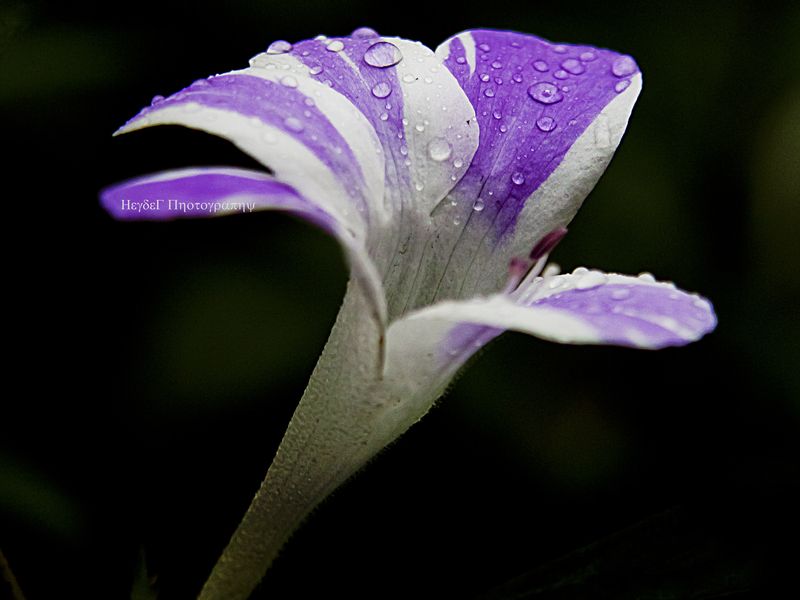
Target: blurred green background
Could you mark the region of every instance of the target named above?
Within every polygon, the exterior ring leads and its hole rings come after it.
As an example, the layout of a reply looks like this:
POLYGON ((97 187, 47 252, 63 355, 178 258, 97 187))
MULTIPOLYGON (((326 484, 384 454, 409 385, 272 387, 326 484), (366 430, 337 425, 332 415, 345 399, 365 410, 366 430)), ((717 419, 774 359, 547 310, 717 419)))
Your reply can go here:
POLYGON ((346 34, 361 24, 433 46, 466 27, 512 28, 555 40, 611 47, 634 55, 644 72, 645 86, 617 156, 553 257, 567 270, 581 264, 621 272, 648 271, 712 298, 721 321, 715 334, 688 348, 651 353, 609 348, 563 347, 508 333, 475 360, 435 410, 320 508, 288 545, 257 597, 473 598, 515 575, 567 555, 566 566, 534 572, 535 598, 686 598, 693 591, 728 585, 745 594, 775 585, 796 566, 800 403, 797 300, 800 289, 800 8, 797 2, 653 3, 466 1, 449 5, 427 2, 125 2, 48 4, 0 1, 0 105, 5 152, 5 281, 8 375, 0 416, 0 544, 29 598, 128 598, 141 547, 164 600, 194 597, 264 474, 335 316, 348 277, 337 245, 314 229, 280 215, 262 214, 201 222, 123 224, 111 221, 98 207, 97 191, 110 183, 147 172, 188 165, 254 165, 225 142, 192 131, 163 128, 111 140, 110 134, 156 94, 167 94, 211 73, 238 68, 273 40, 346 34), (579 548, 666 511, 693 515, 671 530, 634 536, 628 547, 643 565, 621 550, 605 581, 592 578, 579 548), (667 573, 657 550, 667 538, 676 542, 667 573))

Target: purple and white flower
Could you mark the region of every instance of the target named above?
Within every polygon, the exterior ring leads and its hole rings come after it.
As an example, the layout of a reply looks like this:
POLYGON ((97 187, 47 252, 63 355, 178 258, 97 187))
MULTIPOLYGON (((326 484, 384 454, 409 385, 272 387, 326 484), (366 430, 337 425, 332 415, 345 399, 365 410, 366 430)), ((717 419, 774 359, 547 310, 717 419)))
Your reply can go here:
POLYGON ((341 242, 353 274, 337 322, 258 495, 204 589, 201 598, 246 598, 293 530, 320 501, 428 411, 462 365, 481 347, 505 330, 520 331, 562 343, 609 344, 651 349, 691 343, 713 329, 716 321, 710 302, 647 275, 627 276, 580 268, 567 275, 545 265, 549 254, 609 162, 623 134, 643 80, 633 58, 590 46, 559 45, 525 34, 477 29, 453 36, 434 51, 417 42, 382 36, 364 27, 343 38, 320 37, 294 44, 279 40, 250 61, 250 67, 201 80, 167 98, 158 98, 118 131, 123 133, 154 125, 178 124, 224 137, 270 169, 271 173, 233 168, 199 168, 165 172, 121 183, 102 191, 102 206, 118 219, 168 219, 273 209, 297 215, 320 227, 341 242))

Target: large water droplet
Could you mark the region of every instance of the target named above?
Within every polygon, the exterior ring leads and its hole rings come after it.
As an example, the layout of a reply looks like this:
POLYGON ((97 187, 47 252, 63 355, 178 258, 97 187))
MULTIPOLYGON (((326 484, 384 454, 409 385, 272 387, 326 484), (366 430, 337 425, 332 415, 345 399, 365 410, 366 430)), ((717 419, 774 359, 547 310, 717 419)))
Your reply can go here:
POLYGON ((436 137, 428 143, 428 153, 431 159, 437 162, 441 162, 450 158, 452 151, 452 147, 445 139, 436 137))
POLYGON ((540 72, 544 72, 548 70, 548 66, 546 62, 541 60, 536 60, 533 64, 534 69, 540 72))
POLYGON ((292 44, 285 40, 277 40, 272 42, 267 49, 267 54, 282 54, 291 51, 293 47, 292 44))
POLYGON ((391 85, 387 82, 377 82, 372 88, 372 94, 377 98, 386 98, 391 94, 392 90, 391 85))
POLYGON ((297 88, 298 84, 297 80, 293 76, 287 75, 281 79, 281 84, 286 87, 291 88, 297 88))
POLYGON ((603 284, 607 281, 607 277, 605 274, 598 271, 591 271, 579 276, 575 283, 575 288, 583 290, 597 287, 603 284))
POLYGON ((485 207, 485 203, 483 199, 479 198, 477 198, 473 204, 473 210, 476 212, 481 212, 483 211, 485 207))
POLYGON ((538 102, 545 104, 552 104, 557 103, 563 100, 563 96, 556 86, 554 84, 546 82, 540 82, 530 86, 528 89, 529 96, 538 102))
POLYGON ((386 68, 397 64, 402 60, 403 56, 399 48, 390 42, 381 41, 372 45, 365 51, 363 59, 365 63, 373 67, 380 68, 386 68))
POLYGON ((556 123, 555 119, 549 116, 544 116, 537 119, 536 124, 538 129, 544 132, 549 132, 556 128, 556 123))
POLYGON ((287 117, 284 121, 285 127, 290 130, 298 133, 304 131, 304 126, 301 120, 297 118, 293 117, 287 117))
POLYGON ((574 75, 579 75, 585 72, 585 68, 583 64, 579 61, 573 58, 564 60, 561 64, 562 68, 568 72, 574 75))
POLYGON ((351 37, 362 39, 374 38, 375 37, 380 37, 378 33, 373 29, 369 27, 360 27, 351 32, 351 37))
POLYGON ((511 177, 512 182, 516 185, 522 185, 525 181, 525 179, 524 175, 520 172, 514 172, 511 177))
POLYGON ((612 65, 612 73, 619 78, 633 74, 637 70, 637 66, 634 60, 629 56, 620 56, 615 59, 612 65))
POLYGON ((344 49, 344 45, 342 41, 338 40, 331 40, 326 46, 326 50, 333 52, 339 52, 344 49))

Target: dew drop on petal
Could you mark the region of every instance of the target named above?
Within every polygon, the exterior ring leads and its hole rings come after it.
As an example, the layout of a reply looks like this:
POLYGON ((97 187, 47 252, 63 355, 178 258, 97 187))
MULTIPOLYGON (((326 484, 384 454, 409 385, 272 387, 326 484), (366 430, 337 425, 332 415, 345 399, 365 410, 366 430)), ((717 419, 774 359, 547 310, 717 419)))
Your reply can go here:
POLYGON ((549 132, 553 130, 556 126, 556 121, 551 117, 547 116, 543 116, 536 120, 536 125, 538 129, 544 132, 549 132))
POLYGON ((618 77, 624 77, 632 74, 637 70, 637 66, 634 60, 629 56, 619 56, 614 61, 612 65, 612 73, 618 77))
POLYGON ((517 83, 521 83, 523 80, 523 76, 519 73, 515 73, 512 77, 513 81, 517 83))
POLYGON ((287 75, 281 79, 281 84, 286 87, 291 88, 297 88, 298 84, 297 80, 293 76, 287 75))
POLYGON ((492 114, 494 119, 498 120, 502 118, 502 114, 499 111, 495 110, 492 114))
POLYGON ((546 62, 541 60, 536 60, 533 64, 534 69, 540 72, 544 72, 548 70, 548 66, 546 62))
POLYGON ((402 80, 406 83, 412 83, 416 81, 418 79, 412 74, 408 73, 403 76, 402 80))
POLYGON ((511 178, 512 182, 516 185, 521 185, 525 182, 525 178, 523 174, 520 172, 516 172, 512 174, 511 178))
POLYGON ((460 56, 456 58, 456 63, 460 64, 464 64, 466 63, 466 59, 464 56, 460 56))
POLYGON ((483 211, 485 207, 485 203, 483 199, 479 198, 477 198, 473 204, 473 210, 476 212, 481 212, 483 211))
POLYGON ((614 88, 617 93, 620 93, 627 89, 630 85, 630 80, 620 80, 622 81, 618 81, 615 85, 614 88))
POLYGON ((501 63, 498 61, 494 61, 491 63, 491 67, 494 69, 498 69, 502 68, 502 63, 501 63))
POLYGON ((380 37, 378 33, 373 29, 369 27, 360 27, 351 32, 351 37, 355 38, 364 39, 372 38, 376 37, 380 37))
POLYGON ((560 54, 563 54, 567 52, 567 48, 565 45, 559 44, 552 47, 553 51, 560 54))
POLYGON ((301 120, 295 117, 287 117, 284 121, 284 126, 288 129, 295 132, 301 132, 304 130, 304 126, 301 120))
POLYGON ((154 95, 151 101, 151 106, 155 105, 163 101, 166 98, 162 95, 154 95))
POLYGON ((285 40, 277 40, 272 42, 267 49, 267 54, 283 54, 291 51, 293 47, 292 44, 285 40))
POLYGON ((560 69, 556 71, 555 70, 554 77, 561 80, 566 79, 570 76, 569 75, 566 70, 560 69))
POLYGON ((628 298, 632 295, 630 289, 626 288, 619 288, 613 290, 611 294, 611 298, 615 300, 623 300, 628 298))
POLYGON ((486 82, 487 82, 490 80, 490 76, 488 74, 484 73, 485 74, 481 74, 480 77, 481 81, 486 82))
POLYGON ((431 159, 437 162, 441 162, 449 159, 452 153, 452 147, 445 139, 437 137, 430 141, 428 145, 428 153, 431 159))
POLYGON ((643 272, 638 275, 638 279, 642 281, 653 283, 655 280, 654 276, 651 273, 647 272, 643 272))
POLYGON ((386 112, 382 112, 379 117, 381 121, 387 121, 389 117, 389 116, 386 112))
POLYGON ((344 49, 344 45, 342 41, 338 40, 331 40, 326 46, 326 50, 333 52, 339 52, 344 49))
POLYGON ((374 97, 382 99, 387 97, 392 93, 392 89, 389 83, 384 81, 385 82, 379 82, 374 85, 371 90, 374 97))
POLYGON ((390 42, 380 41, 370 46, 365 52, 363 58, 364 62, 372 67, 381 68, 386 68, 397 64, 402 60, 403 56, 399 48, 390 42))
POLYGON ((455 168, 460 169, 463 165, 463 160, 459 158, 458 158, 454 160, 453 165, 455 168))
POLYGON ((561 67, 568 72, 574 75, 579 75, 585 72, 585 68, 583 64, 579 61, 573 58, 564 60, 561 64, 561 67))
POLYGON ((320 65, 316 65, 309 68, 309 73, 312 75, 316 75, 320 74, 323 70, 323 67, 320 65))
POLYGON ((528 89, 529 96, 534 99, 534 100, 543 104, 552 104, 557 103, 563 100, 563 96, 556 86, 554 84, 546 82, 540 82, 530 86, 528 89))
POLYGON ((490 47, 488 44, 484 43, 483 43, 478 46, 478 47, 481 51, 486 52, 490 51, 490 47))
POLYGON ((586 51, 580 54, 580 60, 584 62, 590 62, 596 60, 597 56, 594 52, 590 51, 586 51))
POLYGON ((488 88, 484 90, 484 96, 488 97, 490 98, 495 96, 495 93, 493 89, 492 88, 488 88))

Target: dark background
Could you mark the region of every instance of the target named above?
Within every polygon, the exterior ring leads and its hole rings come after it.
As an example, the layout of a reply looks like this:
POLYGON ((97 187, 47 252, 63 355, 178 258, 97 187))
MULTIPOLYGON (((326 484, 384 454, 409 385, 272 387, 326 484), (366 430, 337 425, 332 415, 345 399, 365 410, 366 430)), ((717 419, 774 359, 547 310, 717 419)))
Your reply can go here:
MULTIPOLYGON (((632 273, 647 270, 713 299, 720 321, 717 332, 689 348, 650 352, 555 345, 508 333, 478 357, 430 414, 320 508, 284 550, 257 597, 474 598, 522 572, 534 570, 513 589, 532 598, 689 598, 758 595, 794 581, 797 559, 800 405, 798 334, 800 171, 800 11, 796 2, 662 3, 465 1, 457 4, 384 2, 126 2, 50 4, 0 1, 0 109, 3 141, 5 380, 0 417, 0 544, 28 598, 128 598, 142 548, 163 600, 193 598, 249 502, 268 464, 335 317, 347 277, 337 244, 304 224, 273 213, 167 224, 115 223, 98 208, 97 190, 120 179, 172 167, 213 164, 254 165, 225 142, 193 131, 163 128, 111 139, 110 134, 156 94, 170 94, 200 77, 241 67, 273 40, 345 34, 361 24, 433 46, 466 27, 513 28, 556 40, 611 47, 634 55, 644 72, 645 86, 617 156, 553 257, 567 270, 579 265, 632 273)), ((512 598, 509 588, 491 597, 512 598)))

